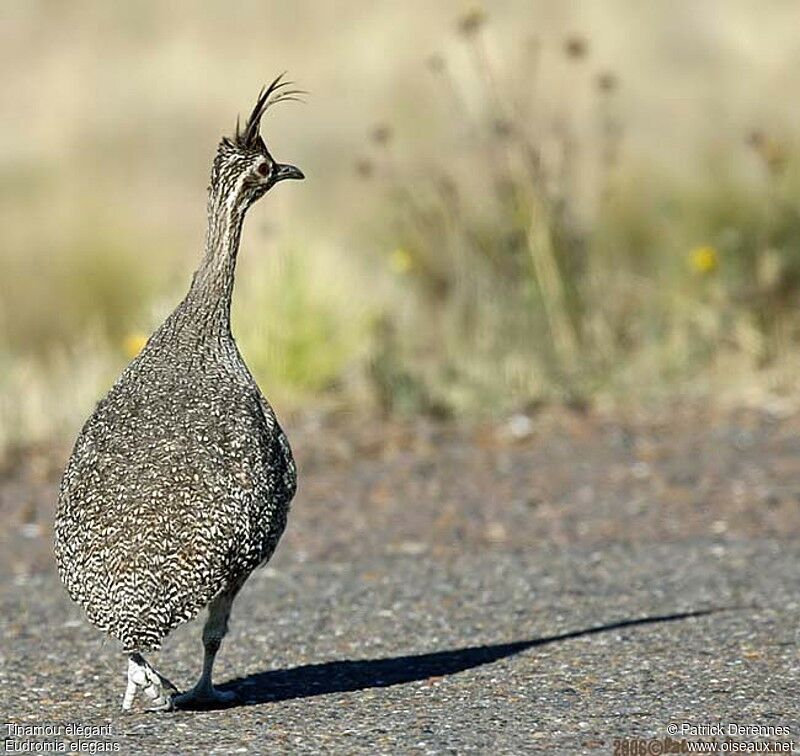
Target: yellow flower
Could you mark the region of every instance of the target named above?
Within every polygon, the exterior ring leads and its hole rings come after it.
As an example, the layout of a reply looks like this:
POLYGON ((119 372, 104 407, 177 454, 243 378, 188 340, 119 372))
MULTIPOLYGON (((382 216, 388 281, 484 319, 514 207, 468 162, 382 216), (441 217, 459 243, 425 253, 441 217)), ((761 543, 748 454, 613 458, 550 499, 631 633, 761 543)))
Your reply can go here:
POLYGON ((394 249, 390 256, 390 265, 393 271, 399 274, 403 274, 407 273, 413 268, 414 264, 412 256, 409 251, 401 247, 394 249))
POLYGON ((138 355, 147 343, 147 336, 141 333, 131 333, 126 336, 123 341, 123 348, 127 356, 132 359, 138 355))
POLYGON ((707 274, 711 273, 718 267, 719 261, 718 253, 715 247, 708 245, 701 245, 693 249, 690 254, 690 265, 695 272, 701 274, 707 274))

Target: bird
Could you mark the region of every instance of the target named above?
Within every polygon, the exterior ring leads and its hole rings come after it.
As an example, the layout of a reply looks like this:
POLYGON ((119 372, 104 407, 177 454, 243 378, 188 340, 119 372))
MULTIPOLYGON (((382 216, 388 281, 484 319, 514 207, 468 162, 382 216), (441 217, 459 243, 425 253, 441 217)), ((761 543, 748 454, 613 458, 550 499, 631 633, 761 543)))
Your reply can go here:
POLYGON ((276 103, 296 99, 300 93, 281 74, 260 92, 248 120, 219 142, 211 167, 204 254, 186 294, 97 405, 79 433, 61 480, 54 522, 54 553, 59 575, 71 599, 82 607, 90 623, 118 641, 127 659, 127 684, 121 704, 127 711, 141 695, 148 710, 163 711, 184 708, 213 708, 235 703, 237 693, 212 686, 213 664, 227 629, 233 600, 253 570, 270 559, 284 530, 297 485, 297 471, 289 441, 241 355, 231 329, 231 300, 243 221, 249 208, 281 181, 305 179, 300 168, 274 160, 261 135, 262 117, 276 103), (195 686, 183 693, 145 659, 144 653, 158 650, 164 638, 177 626, 194 618, 206 606, 209 613, 202 632, 203 651, 202 672, 195 686))

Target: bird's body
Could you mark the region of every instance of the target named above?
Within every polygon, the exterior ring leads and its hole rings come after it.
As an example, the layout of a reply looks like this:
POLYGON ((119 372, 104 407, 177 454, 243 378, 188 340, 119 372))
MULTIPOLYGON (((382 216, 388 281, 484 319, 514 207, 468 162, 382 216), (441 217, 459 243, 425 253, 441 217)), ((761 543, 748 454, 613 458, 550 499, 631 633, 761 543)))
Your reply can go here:
POLYGON ((72 598, 82 605, 93 623, 122 642, 125 651, 154 649, 177 624, 193 618, 220 591, 237 586, 256 566, 271 555, 284 528, 295 485, 295 470, 288 441, 230 338, 209 342, 189 323, 175 328, 173 315, 99 405, 81 433, 63 479, 56 531, 57 554, 65 583, 72 598))
POLYGON ((100 403, 80 433, 62 481, 54 529, 56 562, 70 596, 84 608, 91 622, 121 642, 130 659, 126 709, 139 688, 160 708, 169 708, 172 702, 163 689, 171 685, 145 662, 140 652, 157 648, 172 629, 212 605, 204 636, 206 660, 200 684, 187 695, 192 702, 216 702, 220 695, 210 685, 211 665, 225 631, 233 597, 254 568, 271 556, 284 529, 297 475, 288 441, 242 358, 230 330, 230 306, 241 227, 247 208, 281 178, 302 178, 298 169, 274 163, 258 133, 258 123, 280 85, 277 79, 260 98, 244 134, 221 143, 212 171, 206 254, 188 293, 100 403))

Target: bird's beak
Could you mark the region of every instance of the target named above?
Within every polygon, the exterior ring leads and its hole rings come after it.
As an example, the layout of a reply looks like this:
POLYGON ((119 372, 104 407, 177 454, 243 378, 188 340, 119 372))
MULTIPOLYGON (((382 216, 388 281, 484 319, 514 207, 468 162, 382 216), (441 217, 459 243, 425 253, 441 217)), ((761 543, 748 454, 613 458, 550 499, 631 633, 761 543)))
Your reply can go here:
POLYGON ((273 183, 288 179, 294 179, 301 180, 305 178, 303 172, 298 168, 289 164, 276 164, 273 173, 273 183))

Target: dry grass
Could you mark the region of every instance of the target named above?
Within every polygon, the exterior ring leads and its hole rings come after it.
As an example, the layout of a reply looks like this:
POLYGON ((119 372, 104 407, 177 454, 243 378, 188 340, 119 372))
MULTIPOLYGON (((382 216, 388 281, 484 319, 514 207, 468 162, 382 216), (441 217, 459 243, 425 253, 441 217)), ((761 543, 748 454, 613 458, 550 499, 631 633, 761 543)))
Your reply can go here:
POLYGON ((337 3, 335 8, 307 0, 295 4, 198 2, 190 14, 171 4, 31 3, 7 5, 0 35, 2 82, 0 158, 0 445, 71 433, 127 360, 139 335, 149 332, 179 299, 202 246, 206 173, 214 144, 268 76, 287 67, 311 93, 309 106, 275 110, 266 132, 275 155, 303 166, 309 181, 278 190, 252 211, 244 236, 234 317, 244 353, 281 410, 331 396, 393 412, 497 413, 543 399, 604 402, 648 401, 677 394, 736 399, 792 394, 800 280, 800 179, 791 134, 800 119, 795 99, 798 53, 793 38, 800 12, 793 2, 775 2, 767 15, 747 2, 611 3, 510 2, 465 13, 462 3, 337 3))

